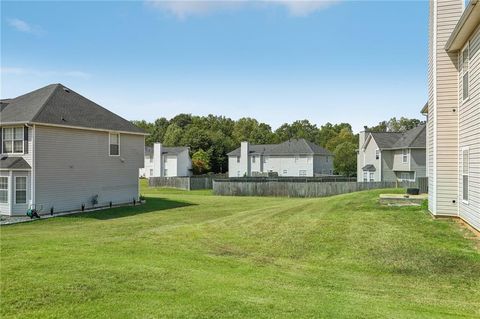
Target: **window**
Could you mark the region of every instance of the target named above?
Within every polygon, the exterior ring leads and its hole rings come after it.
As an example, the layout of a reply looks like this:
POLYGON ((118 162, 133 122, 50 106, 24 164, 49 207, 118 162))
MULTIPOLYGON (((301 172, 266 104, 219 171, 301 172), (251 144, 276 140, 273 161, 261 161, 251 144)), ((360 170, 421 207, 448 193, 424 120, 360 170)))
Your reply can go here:
POLYGON ((402 152, 402 163, 408 163, 408 153, 409 155, 408 149, 403 149, 402 152))
POLYGON ((404 181, 410 180, 410 173, 408 172, 401 172, 400 175, 400 179, 404 181))
POLYGON ((462 196, 463 202, 468 203, 469 197, 469 150, 468 148, 464 148, 463 150, 462 148, 462 191, 463 195, 462 196))
POLYGON ((363 173, 363 181, 366 182, 368 181, 368 173, 369 172, 365 171, 363 173))
POLYGON ((283 170, 283 175, 285 175, 289 172, 287 170, 283 170))
POLYGON ((119 156, 120 154, 120 134, 116 133, 110 133, 109 136, 109 155, 112 156, 119 156))
POLYGON ((462 86, 463 95, 462 93, 463 101, 468 100, 469 94, 469 45, 467 44, 466 48, 463 50, 461 59, 462 61, 461 76, 462 74, 462 82, 463 82, 462 86))
POLYGON ((370 182, 374 182, 374 172, 369 172, 369 180, 370 182))
POLYGON ((306 176, 306 170, 299 170, 299 176, 306 176))
POLYGON ((154 176, 153 175, 154 170, 152 169, 150 169, 150 176, 154 176))
POLYGON ((327 155, 326 157, 326 161, 328 164, 329 160, 329 157, 327 155))
POLYGON ((256 161, 256 157, 254 156, 252 156, 252 163, 255 163, 256 161))
POLYGON ((151 156, 150 154, 150 163, 153 163, 154 159, 153 153, 151 156))
POLYGON ((377 149, 376 148, 375 155, 376 160, 379 160, 380 156, 380 151, 381 150, 377 149))
POLYGON ((0 203, 8 203, 8 177, 0 177, 0 203))
POLYGON ((3 141, 3 145, 2 152, 5 153, 24 153, 24 127, 10 127, 8 128, 3 128, 2 137, 3 141))
POLYGON ((238 156, 236 157, 237 163, 240 163, 240 156, 238 156))
POLYGON ((15 177, 15 203, 18 204, 25 204, 27 199, 26 192, 27 194, 27 178, 24 176, 20 177, 15 177))

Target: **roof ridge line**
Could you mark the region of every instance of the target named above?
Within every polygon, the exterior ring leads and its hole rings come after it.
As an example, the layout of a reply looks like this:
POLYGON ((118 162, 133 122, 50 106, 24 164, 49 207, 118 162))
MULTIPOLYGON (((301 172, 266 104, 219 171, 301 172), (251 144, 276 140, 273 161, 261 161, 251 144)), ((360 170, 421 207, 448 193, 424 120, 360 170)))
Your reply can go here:
POLYGON ((31 121, 31 122, 35 122, 36 120, 36 119, 44 108, 48 101, 49 102, 53 96, 53 94, 56 90, 61 84, 59 83, 55 83, 57 84, 52 84, 54 85, 54 89, 52 91, 49 95, 48 97, 43 104, 32 118, 31 121))

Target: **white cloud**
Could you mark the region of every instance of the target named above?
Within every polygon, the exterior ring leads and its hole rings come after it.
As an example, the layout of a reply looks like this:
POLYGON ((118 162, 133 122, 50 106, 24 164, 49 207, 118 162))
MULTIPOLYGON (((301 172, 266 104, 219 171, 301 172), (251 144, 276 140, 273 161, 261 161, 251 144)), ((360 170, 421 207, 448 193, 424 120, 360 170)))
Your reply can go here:
POLYGON ((0 74, 11 75, 23 76, 27 75, 29 76, 46 77, 69 77, 87 79, 91 77, 91 74, 82 71, 74 70, 67 71, 47 70, 41 70, 25 68, 13 67, 0 67, 0 74))
POLYGON ((156 9, 172 14, 180 19, 184 19, 190 16, 206 15, 211 13, 248 7, 263 9, 273 6, 282 6, 293 16, 305 16, 320 10, 325 9, 341 1, 339 0, 313 0, 309 1, 299 0, 263 0, 261 1, 249 0, 178 0, 174 1, 154 0, 146 0, 145 3, 149 6, 156 9))
POLYGON ((18 31, 26 33, 32 33, 30 34, 40 35, 44 32, 39 26, 35 26, 30 24, 23 20, 16 18, 12 18, 14 19, 8 19, 7 21, 9 25, 18 31))

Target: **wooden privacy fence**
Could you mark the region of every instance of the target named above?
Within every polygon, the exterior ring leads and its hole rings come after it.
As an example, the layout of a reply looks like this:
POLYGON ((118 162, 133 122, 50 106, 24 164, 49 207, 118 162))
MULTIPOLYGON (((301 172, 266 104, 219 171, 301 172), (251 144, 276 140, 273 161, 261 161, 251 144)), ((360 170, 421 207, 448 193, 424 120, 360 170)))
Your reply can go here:
POLYGON ((252 181, 249 180, 245 181, 229 179, 217 179, 213 181, 213 191, 215 195, 236 196, 267 196, 290 197, 323 197, 353 192, 372 189, 393 188, 400 188, 416 187, 419 185, 415 182, 332 182, 302 181, 278 181, 274 180, 252 181))
POLYGON ((225 178, 225 175, 201 175, 203 176, 179 177, 155 177, 149 178, 149 187, 166 187, 182 189, 186 190, 190 190, 213 189, 213 178, 225 178))

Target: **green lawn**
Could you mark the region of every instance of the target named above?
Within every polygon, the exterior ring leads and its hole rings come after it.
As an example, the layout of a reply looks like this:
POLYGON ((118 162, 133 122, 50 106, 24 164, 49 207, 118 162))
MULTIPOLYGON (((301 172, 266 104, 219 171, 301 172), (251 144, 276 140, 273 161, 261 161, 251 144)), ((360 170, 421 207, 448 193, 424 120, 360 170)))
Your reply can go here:
POLYGON ((1 317, 48 318, 343 318, 480 318, 480 253, 471 234, 452 221, 434 220, 419 208, 385 208, 377 205, 377 198, 381 191, 364 192, 319 199, 224 197, 212 196, 209 191, 191 192, 168 190, 149 190, 144 187, 142 191, 147 197, 147 204, 133 208, 127 207, 4 227, 1 228, 1 317))

